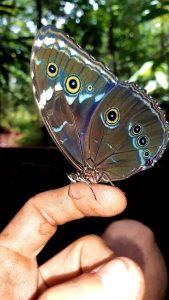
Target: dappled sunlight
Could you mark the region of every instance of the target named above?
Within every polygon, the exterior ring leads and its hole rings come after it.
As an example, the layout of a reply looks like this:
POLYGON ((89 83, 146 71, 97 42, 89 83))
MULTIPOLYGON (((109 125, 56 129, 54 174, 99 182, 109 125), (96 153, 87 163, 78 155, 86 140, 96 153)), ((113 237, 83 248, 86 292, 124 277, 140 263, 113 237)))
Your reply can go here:
POLYGON ((37 146, 40 142, 40 135, 43 141, 43 135, 42 124, 38 115, 33 99, 30 75, 30 56, 32 44, 35 35, 38 28, 44 25, 53 24, 59 28, 65 30, 82 48, 86 50, 98 60, 104 63, 118 77, 120 81, 127 80, 136 82, 147 90, 148 93, 163 105, 166 110, 168 116, 169 106, 169 85, 168 52, 169 42, 168 38, 169 26, 168 24, 169 6, 166 1, 162 2, 158 0, 146 1, 125 1, 114 1, 113 3, 103 0, 99 1, 95 0, 81 1, 80 4, 76 1, 70 1, 52 2, 44 1, 38 6, 34 0, 21 0, 15 4, 11 1, 6 2, 3 0, 0 6, 1 15, 0 26, 0 33, 1 37, 0 52, 1 69, 0 76, 1 126, 3 130, 11 133, 15 136, 15 132, 22 136, 20 143, 24 145, 30 145, 31 139, 37 146))

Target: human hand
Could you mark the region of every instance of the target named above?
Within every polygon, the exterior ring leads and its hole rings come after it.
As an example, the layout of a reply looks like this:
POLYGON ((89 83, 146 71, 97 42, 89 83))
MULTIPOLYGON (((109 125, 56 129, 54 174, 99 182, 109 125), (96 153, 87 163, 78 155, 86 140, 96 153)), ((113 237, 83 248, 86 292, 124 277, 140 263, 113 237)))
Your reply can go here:
POLYGON ((73 243, 38 268, 36 257, 51 237, 55 234, 58 225, 61 225, 69 221, 89 216, 112 216, 116 215, 124 210, 126 206, 126 198, 122 191, 115 187, 111 187, 97 184, 93 184, 92 188, 96 196, 96 200, 89 186, 83 183, 76 183, 59 189, 46 192, 36 195, 29 200, 7 226, 0 235, 0 257, 1 265, 0 288, 0 299, 11 300, 30 300, 61 299, 65 300, 78 299, 98 299, 139 300, 143 299, 144 289, 144 281, 142 271, 132 260, 125 257, 120 257, 116 258, 114 252, 105 243, 101 238, 94 235, 83 237, 73 243))

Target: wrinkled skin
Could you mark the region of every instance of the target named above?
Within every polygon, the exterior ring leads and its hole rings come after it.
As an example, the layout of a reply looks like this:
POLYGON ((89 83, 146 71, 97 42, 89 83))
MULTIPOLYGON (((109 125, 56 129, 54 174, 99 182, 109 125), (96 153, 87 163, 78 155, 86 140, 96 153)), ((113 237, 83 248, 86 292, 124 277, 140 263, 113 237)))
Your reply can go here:
POLYGON ((102 238, 94 235, 85 236, 70 245, 41 266, 37 265, 36 257, 48 241, 55 233, 58 226, 70 221, 88 216, 103 216, 105 217, 117 215, 125 209, 126 205, 126 199, 124 193, 115 187, 111 187, 95 184, 92 186, 96 199, 88 185, 81 183, 77 183, 55 190, 45 192, 35 196, 28 201, 11 221, 3 231, 0 236, 0 262, 1 266, 0 287, 0 299, 27 300, 62 299, 66 300, 77 299, 99 299, 138 300, 162 300, 164 296, 167 280, 166 271, 163 259, 155 243, 152 232, 146 227, 138 222, 126 220, 112 223, 107 229, 102 238), (153 274, 153 291, 151 288, 152 272, 157 270, 157 276, 153 274), (139 234, 143 232, 142 239, 138 239, 139 234), (137 253, 141 253, 139 257, 137 253))

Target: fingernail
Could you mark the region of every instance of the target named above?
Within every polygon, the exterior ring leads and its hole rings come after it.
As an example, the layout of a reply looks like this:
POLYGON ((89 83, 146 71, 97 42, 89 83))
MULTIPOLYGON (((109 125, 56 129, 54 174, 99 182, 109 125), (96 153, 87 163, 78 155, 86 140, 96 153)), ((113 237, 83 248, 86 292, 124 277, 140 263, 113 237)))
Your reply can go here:
POLYGON ((113 295, 114 299, 122 300, 127 299, 135 300, 137 299, 143 299, 141 298, 140 298, 141 288, 141 276, 136 268, 133 266, 131 267, 128 263, 126 258, 126 260, 122 258, 121 260, 120 258, 109 262, 107 264, 103 265, 100 267, 95 269, 92 273, 94 273, 98 274, 102 284, 106 292, 109 297, 106 299, 110 299, 110 295, 113 295))

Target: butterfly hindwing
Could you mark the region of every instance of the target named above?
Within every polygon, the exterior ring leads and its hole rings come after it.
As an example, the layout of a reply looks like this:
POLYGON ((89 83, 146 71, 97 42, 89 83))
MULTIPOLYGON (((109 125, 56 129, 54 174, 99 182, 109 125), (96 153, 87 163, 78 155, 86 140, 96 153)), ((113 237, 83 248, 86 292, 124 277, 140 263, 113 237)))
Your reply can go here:
POLYGON ((85 147, 85 159, 92 168, 95 168, 105 175, 103 178, 111 180, 120 180, 128 177, 144 169, 151 167, 161 156, 165 149, 168 137, 166 125, 164 121, 165 117, 164 112, 158 108, 154 101, 147 98, 148 97, 144 91, 139 89, 133 84, 119 83, 114 87, 98 106, 91 120, 86 134, 85 147))

